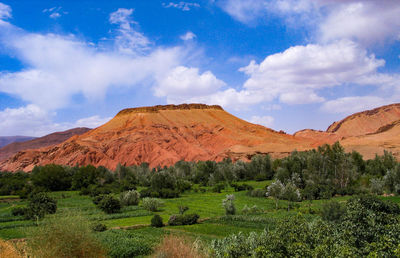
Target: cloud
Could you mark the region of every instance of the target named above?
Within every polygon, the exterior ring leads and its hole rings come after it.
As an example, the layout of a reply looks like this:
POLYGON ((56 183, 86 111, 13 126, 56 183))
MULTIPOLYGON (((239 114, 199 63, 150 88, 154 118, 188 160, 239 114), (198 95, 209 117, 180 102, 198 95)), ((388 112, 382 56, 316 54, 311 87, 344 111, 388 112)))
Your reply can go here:
POLYGON ((115 41, 117 47, 119 51, 128 54, 132 54, 136 55, 145 53, 150 50, 151 43, 149 39, 142 33, 138 31, 133 27, 138 25, 132 18, 132 14, 134 9, 119 8, 118 10, 110 14, 109 20, 111 24, 115 24, 119 26, 118 33, 116 36, 115 41))
POLYGON ((386 105, 389 103, 388 99, 383 98, 375 96, 354 96, 350 97, 345 97, 332 100, 326 102, 322 105, 321 110, 328 113, 339 113, 350 114, 374 108, 379 106, 386 105))
POLYGON ((80 119, 76 121, 73 127, 82 127, 95 128, 101 126, 113 118, 111 117, 101 118, 101 117, 97 115, 89 117, 80 119))
POLYGON ((274 118, 271 116, 252 116, 252 118, 250 120, 251 123, 259 124, 264 126, 266 127, 270 127, 272 126, 274 122, 274 118))
POLYGON ((399 40, 400 20, 398 17, 400 13, 400 6, 397 1, 389 0, 290 0, 278 0, 274 1, 260 0, 222 0, 217 3, 221 8, 235 19, 246 24, 252 24, 260 20, 266 20, 278 17, 284 20, 288 26, 298 29, 299 25, 305 27, 313 34, 315 39, 319 42, 332 42, 336 40, 347 39, 352 40, 364 45, 368 45, 386 40, 399 40))
POLYGON ((0 2, 0 20, 4 20, 12 17, 11 12, 12 12, 11 7, 0 2))
POLYGON ((249 24, 253 22, 260 17, 264 15, 266 10, 267 2, 263 0, 245 0, 247 1, 239 0, 225 0, 218 2, 218 5, 226 12, 235 19, 245 24, 249 24))
POLYGON ((302 104, 320 102, 324 101, 323 97, 318 96, 317 91, 326 88, 338 86, 349 83, 356 83, 361 80, 365 81, 376 73, 377 68, 381 67, 386 63, 382 60, 376 59, 374 55, 368 55, 366 51, 351 41, 340 41, 332 44, 324 45, 311 44, 304 46, 299 46, 291 47, 283 52, 268 56, 259 64, 252 60, 249 65, 239 69, 250 77, 243 85, 248 90, 256 91, 270 99, 279 98, 282 103, 293 104, 302 104))
POLYGON ((0 112, 0 120, 1 118, 0 129, 1 135, 8 136, 20 135, 40 137, 54 132, 67 130, 72 128, 81 127, 95 128, 109 121, 112 118, 102 118, 98 116, 94 116, 80 119, 75 122, 70 123, 66 122, 62 123, 54 123, 52 120, 55 115, 55 112, 49 112, 36 105, 30 104, 29 105, 22 107, 11 109, 13 108, 7 108, 0 112))
POLYGON ((193 3, 185 2, 182 1, 178 3, 170 2, 168 4, 164 3, 162 4, 164 8, 171 8, 171 7, 179 9, 183 11, 189 11, 194 7, 198 8, 201 6, 197 3, 193 3))
POLYGON ((49 13, 49 17, 53 19, 56 19, 61 17, 63 15, 61 14, 65 14, 69 13, 67 12, 62 11, 62 7, 54 7, 46 9, 45 9, 41 12, 45 13, 49 13))
POLYGON ((187 33, 181 36, 180 35, 180 39, 184 40, 185 41, 192 40, 197 37, 193 32, 189 31, 187 33))
POLYGON ((160 79, 156 88, 155 89, 155 95, 159 97, 167 96, 167 103, 179 103, 194 97, 199 97, 204 96, 216 91, 223 86, 225 86, 224 82, 216 78, 214 74, 210 71, 206 71, 200 75, 198 68, 190 68, 183 66, 179 66, 169 72, 166 76, 160 79))

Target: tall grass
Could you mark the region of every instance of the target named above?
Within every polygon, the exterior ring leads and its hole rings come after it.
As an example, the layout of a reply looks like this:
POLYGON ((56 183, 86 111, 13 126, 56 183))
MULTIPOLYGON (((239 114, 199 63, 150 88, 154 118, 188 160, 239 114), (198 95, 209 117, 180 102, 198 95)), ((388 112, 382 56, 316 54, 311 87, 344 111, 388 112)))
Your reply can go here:
POLYGON ((100 242, 96 239, 91 231, 89 222, 80 215, 68 214, 61 216, 54 216, 44 220, 40 226, 31 230, 27 243, 27 252, 31 257, 50 258, 57 258, 76 257, 78 258, 105 257, 106 251, 102 246, 100 242))
POLYGON ((194 243, 188 239, 184 238, 181 236, 171 235, 166 235, 156 250, 153 256, 155 258, 203 258, 207 257, 206 254, 202 249, 200 245, 198 245, 196 241, 194 243))

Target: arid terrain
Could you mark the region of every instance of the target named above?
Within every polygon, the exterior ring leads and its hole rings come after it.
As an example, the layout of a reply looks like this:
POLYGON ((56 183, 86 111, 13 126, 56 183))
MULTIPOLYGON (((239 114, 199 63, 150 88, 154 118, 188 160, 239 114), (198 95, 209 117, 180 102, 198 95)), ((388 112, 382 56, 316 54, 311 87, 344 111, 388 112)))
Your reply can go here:
POLYGON ((228 157, 234 160, 248 160, 256 153, 269 154, 273 157, 281 157, 286 156, 294 150, 307 150, 327 143, 331 144, 339 140, 348 152, 354 150, 359 152, 366 158, 372 158, 377 154, 382 154, 385 149, 393 152, 395 157, 400 158, 400 104, 394 104, 354 114, 332 124, 325 132, 308 129, 297 132, 293 135, 284 134, 262 126, 249 123, 226 112, 219 106, 210 106, 202 104, 182 104, 135 108, 121 110, 112 120, 94 130, 82 129, 72 137, 66 133, 58 133, 70 139, 48 147, 34 144, 45 141, 49 146, 53 142, 49 136, 24 143, 15 143, 0 150, 0 155, 7 156, 18 150, 22 150, 0 163, 0 169, 14 171, 19 170, 30 171, 36 165, 42 165, 52 163, 70 165, 87 165, 104 166, 113 170, 119 163, 123 165, 137 165, 145 162, 149 163, 151 167, 172 165, 180 160, 192 161, 203 160, 214 160, 219 161, 228 157), (41 148, 34 149, 36 145, 41 148))

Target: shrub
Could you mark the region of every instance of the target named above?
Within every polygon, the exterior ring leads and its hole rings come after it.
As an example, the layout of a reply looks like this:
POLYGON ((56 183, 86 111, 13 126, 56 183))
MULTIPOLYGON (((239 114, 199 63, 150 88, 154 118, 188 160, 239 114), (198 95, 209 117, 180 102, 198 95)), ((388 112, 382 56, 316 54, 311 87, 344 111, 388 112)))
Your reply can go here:
POLYGON ((222 190, 225 189, 225 185, 222 183, 217 183, 219 184, 215 184, 212 189, 212 191, 217 193, 221 193, 222 190))
POLYGON ((236 209, 234 204, 235 196, 233 195, 228 195, 225 197, 227 198, 222 201, 223 206, 225 209, 226 215, 234 215, 236 213, 236 209))
POLYGON ((101 223, 97 223, 97 224, 92 225, 91 229, 96 232, 102 232, 107 230, 107 226, 101 223))
POLYGON ((56 200, 55 200, 47 195, 47 194, 42 192, 42 193, 33 194, 28 200, 28 206, 26 210, 26 214, 27 218, 33 219, 36 220, 42 218, 47 214, 53 214, 56 212, 57 208, 57 204, 56 200))
POLYGON ((162 227, 164 226, 163 221, 160 215, 156 214, 155 214, 151 220, 151 226, 154 227, 162 227))
POLYGON ((159 199, 155 198, 151 198, 147 197, 142 199, 142 207, 147 210, 150 211, 154 212, 158 210, 163 204, 163 202, 159 199))
POLYGON ((250 191, 254 189, 251 185, 245 184, 241 184, 233 183, 230 185, 234 188, 235 192, 248 190, 250 191))
POLYGON ((158 192, 153 190, 150 188, 145 188, 140 191, 140 196, 143 198, 150 197, 154 198, 158 198, 159 197, 159 193, 158 192))
POLYGON ((108 196, 104 196, 104 198, 99 202, 98 206, 100 209, 108 214, 116 213, 120 211, 121 209, 121 205, 119 200, 115 198, 110 195, 106 195, 108 196))
POLYGON ((329 202, 323 203, 322 208, 321 215, 323 219, 327 221, 338 222, 340 221, 345 212, 345 207, 340 204, 339 202, 335 201, 331 201, 329 202))
POLYGON ((253 189, 255 190, 251 190, 247 192, 247 195, 251 197, 256 197, 261 198, 266 197, 266 193, 267 191, 263 189, 253 189))
POLYGON ((26 215, 27 211, 27 208, 25 207, 16 207, 12 209, 11 212, 13 216, 22 216, 26 215))
POLYGON ((124 206, 138 205, 139 203, 140 198, 140 194, 138 191, 134 190, 132 190, 125 192, 121 193, 120 198, 121 204, 124 206))
POLYGON ((105 195, 99 195, 95 197, 92 199, 92 202, 96 205, 97 205, 104 199, 105 195))
POLYGON ((101 244, 94 236, 91 231, 89 222, 80 216, 68 215, 67 216, 55 217, 44 221, 44 223, 30 232, 30 235, 27 241, 27 251, 30 257, 105 257, 105 251, 101 244))
POLYGON ((383 189, 385 185, 385 181, 382 179, 371 179, 370 184, 371 192, 374 194, 378 195, 382 195, 383 193, 383 189))
POLYGON ((180 214, 178 215, 173 215, 169 218, 168 225, 173 226, 185 225, 189 225, 196 224, 199 218, 199 215, 197 214, 183 214, 185 215, 180 214))
POLYGON ((176 198, 180 196, 179 190, 166 188, 163 188, 158 191, 158 196, 161 198, 176 198))

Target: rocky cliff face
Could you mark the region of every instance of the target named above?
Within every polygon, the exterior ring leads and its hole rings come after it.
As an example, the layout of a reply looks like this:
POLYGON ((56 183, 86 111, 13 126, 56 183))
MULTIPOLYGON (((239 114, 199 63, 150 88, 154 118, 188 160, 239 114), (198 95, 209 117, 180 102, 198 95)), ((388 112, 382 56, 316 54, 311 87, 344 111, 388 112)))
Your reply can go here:
POLYGON ((76 128, 65 131, 53 133, 42 137, 33 139, 34 140, 28 139, 25 141, 18 142, 14 142, 5 146, 0 149, 0 161, 8 158, 20 151, 25 150, 32 149, 36 149, 53 145, 63 142, 71 137, 75 135, 80 135, 92 129, 88 128, 76 128))
POLYGON ((122 110, 109 122, 80 136, 75 136, 60 144, 43 149, 22 151, 0 163, 0 169, 13 171, 21 169, 29 172, 34 166, 52 163, 71 165, 77 164, 82 165, 92 164, 96 166, 102 165, 114 170, 118 163, 132 165, 147 162, 153 167, 158 166, 171 165, 180 160, 192 161, 203 160, 221 160, 226 157, 230 157, 234 159, 247 159, 256 153, 269 153, 278 157, 289 154, 294 149, 302 150, 310 148, 309 144, 290 135, 281 134, 265 127, 249 123, 226 112, 219 106, 211 106, 200 104, 183 104, 136 108, 122 110))

